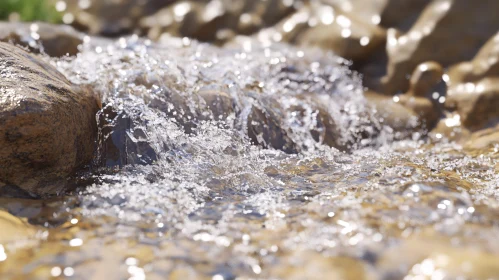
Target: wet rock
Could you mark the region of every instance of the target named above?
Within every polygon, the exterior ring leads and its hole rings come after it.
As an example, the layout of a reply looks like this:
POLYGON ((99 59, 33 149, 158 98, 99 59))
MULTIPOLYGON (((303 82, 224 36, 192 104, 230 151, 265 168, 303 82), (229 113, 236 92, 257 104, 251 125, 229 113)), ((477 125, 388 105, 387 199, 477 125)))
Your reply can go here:
POLYGON ((92 1, 70 0, 64 0, 67 4, 66 14, 70 15, 69 17, 73 19, 70 23, 79 29, 82 29, 91 34, 97 34, 115 36, 125 33, 129 33, 138 27, 138 21, 143 17, 151 14, 157 11, 157 10, 174 2, 176 0, 143 0, 137 1, 133 0, 111 1, 92 1))
POLYGON ((111 168, 121 168, 127 165, 133 165, 138 164, 143 165, 152 164, 158 157, 155 150, 150 146, 145 130, 135 125, 131 116, 125 112, 116 110, 109 103, 98 113, 99 127, 99 147, 97 163, 99 166, 103 166, 111 168))
POLYGON ((373 24, 385 27, 394 27, 400 30, 407 30, 417 18, 426 5, 432 1, 430 0, 366 0, 323 0, 323 2, 334 6, 346 12, 353 13, 359 18, 364 19, 373 24))
POLYGON ((326 257, 320 254, 306 251, 299 251, 297 252, 293 252, 282 260, 283 263, 289 264, 286 268, 280 267, 270 267, 271 274, 283 279, 289 279, 293 280, 304 279, 322 279, 326 274, 329 279, 370 279, 375 278, 374 275, 370 274, 363 263, 361 261, 351 258, 341 256, 339 257, 326 257))
POLYGON ((234 108, 232 99, 228 93, 222 91, 212 90, 201 90, 198 94, 204 101, 206 105, 211 113, 208 117, 208 119, 221 120, 226 120, 230 114, 234 113, 234 108))
POLYGON ((409 275, 411 277, 416 277, 428 274, 445 273, 446 277, 453 278, 469 278, 486 279, 495 277, 499 271, 496 265, 499 260, 495 254, 489 252, 477 250, 473 245, 464 246, 462 241, 457 247, 452 243, 451 238, 441 237, 429 230, 422 230, 425 234, 415 234, 406 240, 395 246, 385 251, 381 257, 378 267, 385 274, 383 278, 396 279, 409 275), (411 254, 404 254, 410 250, 411 254))
POLYGON ((263 98, 255 102, 248 117, 247 126, 248 135, 252 142, 266 148, 272 148, 282 150, 288 153, 295 153, 313 148, 318 143, 324 144, 342 151, 349 151, 358 145, 363 141, 367 144, 367 142, 375 137, 379 131, 378 124, 367 116, 361 116, 359 118, 371 123, 365 125, 351 126, 348 132, 343 131, 338 126, 335 120, 324 103, 330 102, 327 98, 323 99, 316 94, 303 94, 292 98, 288 98, 284 101, 277 98, 263 98), (303 141, 303 139, 309 139, 313 141, 303 141), (305 135, 311 136, 310 138, 305 135))
POLYGON ((376 116, 381 122, 400 134, 404 135, 394 135, 398 138, 402 138, 420 126, 419 116, 411 109, 399 103, 399 100, 371 91, 366 91, 365 96, 369 102, 376 110, 376 116))
MULTIPOLYGON (((418 18, 423 10, 433 0, 383 0, 384 6, 380 13, 380 18, 381 20, 380 25, 386 27, 394 27, 402 31, 408 30, 418 18)), ((356 6, 358 7, 365 6, 367 1, 356 1, 362 3, 356 6)), ((375 14, 372 18, 373 22, 374 22, 378 19, 375 14)))
POLYGON ((30 48, 31 51, 38 52, 40 51, 54 57, 60 57, 68 54, 72 56, 78 54, 78 46, 83 43, 83 34, 78 32, 69 26, 44 23, 39 22, 33 23, 22 23, 18 22, 14 23, 10 22, 0 22, 0 41, 6 42, 10 42, 30 48))
POLYGON ((415 112, 424 123, 426 128, 430 129, 433 128, 438 120, 442 115, 443 104, 447 88, 445 83, 442 78, 443 70, 439 64, 435 62, 427 62, 419 65, 415 70, 411 77, 410 83, 410 87, 407 93, 399 97, 400 103, 415 112))
POLYGON ((384 43, 385 31, 374 24, 360 20, 351 14, 343 12, 331 6, 315 3, 305 5, 291 15, 279 22, 274 28, 262 30, 258 35, 259 39, 264 42, 269 42, 284 41, 303 46, 312 46, 319 47, 326 50, 332 50, 337 54, 348 59, 359 60, 364 59, 375 49, 384 43))
POLYGON ((444 96, 446 92, 446 85, 443 79, 443 70, 441 65, 437 62, 430 61, 421 64, 416 68, 411 77, 409 90, 407 93, 408 95, 418 97, 424 97, 436 99, 439 99, 439 97, 444 96), (438 93, 438 96, 433 93, 438 93))
POLYGON ((265 106, 255 104, 252 106, 251 111, 247 119, 247 133, 252 142, 265 148, 272 148, 282 150, 287 153, 296 153, 298 149, 292 139, 291 139, 281 123, 282 109, 278 103, 274 100, 268 99, 265 106))
POLYGON ((33 55, 6 43, 0 43, 0 94, 0 189, 4 190, 12 187, 19 188, 30 194, 40 196, 58 193, 66 187, 67 182, 66 178, 82 166, 89 163, 92 158, 95 144, 96 129, 95 114, 99 107, 99 99, 85 88, 74 86, 61 74, 54 68, 33 55))
POLYGON ((499 6, 499 2, 491 1, 472 2, 464 0, 437 0, 428 5, 412 28, 406 34, 401 34, 392 28, 388 33, 387 46, 388 59, 387 74, 382 81, 384 87, 383 91, 390 94, 407 90, 409 86, 408 76, 412 73, 416 66, 425 61, 437 61, 445 68, 457 62, 471 59, 485 42, 496 33, 499 26, 499 19, 494 12, 499 6))
POLYGON ((310 132, 313 138, 316 142, 325 144, 331 147, 334 147, 341 150, 347 150, 348 143, 341 141, 340 132, 336 124, 327 110, 327 109, 320 105, 320 101, 312 95, 307 96, 302 96, 298 98, 306 103, 299 103, 287 109, 288 113, 295 115, 296 120, 299 120, 302 125, 310 124, 311 129, 310 132))
POLYGON ((216 31, 216 26, 209 23, 213 21, 218 21, 219 16, 216 12, 211 18, 207 18, 201 17, 207 3, 198 2, 194 3, 187 1, 183 1, 174 4, 159 11, 153 15, 142 19, 140 23, 142 29, 147 31, 148 37, 154 40, 159 39, 162 34, 166 32, 174 36, 189 37, 193 38, 197 34, 207 41, 211 41, 215 39, 216 31))
POLYGON ((1 244, 7 244, 11 242, 21 242, 35 235, 36 230, 20 219, 6 212, 0 210, 0 226, 2 229, 0 232, 0 260, 4 261, 3 257, 5 256, 4 248, 1 244))
POLYGON ((488 148, 495 144, 495 145, 499 144, 499 127, 495 126, 497 127, 484 129, 472 133, 468 140, 464 143, 464 147, 471 149, 479 149, 477 150, 488 148))
POLYGON ((354 17, 345 15, 341 15, 346 21, 343 27, 336 20, 336 24, 320 24, 308 29, 298 36, 296 40, 303 46, 316 46, 327 50, 331 50, 342 57, 356 61, 363 60, 368 56, 379 46, 383 44, 385 40, 384 31, 376 26, 368 24, 358 20, 354 17), (347 25, 346 22, 351 22, 347 25))
POLYGON ((499 105, 499 34, 496 34, 493 38, 488 41, 479 52, 474 59, 468 62, 464 62, 451 67, 448 72, 449 82, 449 89, 447 99, 445 105, 448 110, 453 111, 459 114, 461 123, 467 128, 473 130, 477 130, 497 123, 499 116, 499 112, 497 109, 499 105))
POLYGON ((442 118, 432 130, 430 134, 429 134, 432 139, 437 140, 442 139, 444 136, 447 140, 454 141, 460 143, 468 140, 471 134, 469 130, 462 126, 459 114, 455 113, 444 112, 444 118, 442 118))
POLYGON ((445 101, 446 85, 442 78, 443 70, 439 64, 435 62, 427 62, 419 65, 415 70, 411 77, 409 90, 404 94, 392 97, 384 96, 371 92, 365 93, 368 100, 377 108, 379 116, 383 118, 385 124, 400 132, 410 132, 417 128, 433 129, 443 114, 443 101, 445 101))
POLYGON ((203 41, 225 42, 232 38, 235 34, 251 34, 266 26, 271 26, 290 13, 294 10, 290 2, 278 0, 261 1, 229 0, 214 0, 210 1, 180 1, 159 11, 155 14, 140 21, 141 29, 147 33, 149 38, 156 40, 166 33, 175 36, 186 37, 191 37, 203 41))

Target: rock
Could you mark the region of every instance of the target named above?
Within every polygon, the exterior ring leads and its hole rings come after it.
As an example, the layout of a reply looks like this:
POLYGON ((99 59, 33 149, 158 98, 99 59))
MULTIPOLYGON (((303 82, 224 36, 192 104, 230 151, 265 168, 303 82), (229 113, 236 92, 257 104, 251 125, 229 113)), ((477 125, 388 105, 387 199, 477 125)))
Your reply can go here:
POLYGON ((305 5, 299 10, 279 23, 275 28, 274 33, 267 30, 262 31, 258 38, 273 42, 277 38, 285 41, 304 46, 316 46, 327 50, 331 50, 340 56, 357 61, 364 59, 375 49, 384 43, 385 33, 383 29, 371 23, 360 20, 351 14, 343 12, 330 6, 313 3, 309 5, 305 5))
POLYGON ((463 241, 459 245, 453 244, 451 238, 440 236, 430 230, 424 229, 419 230, 425 233, 416 233, 386 250, 382 253, 377 264, 377 269, 384 273, 384 278, 397 279, 407 277, 417 277, 423 275, 421 267, 430 267, 431 274, 435 275, 437 271, 445 271, 445 276, 450 279, 463 278, 489 279, 495 277, 499 272, 496 264, 499 260, 495 254, 482 250, 476 249, 481 245, 463 241), (409 255, 405 252, 411 252, 409 255))
POLYGON ((406 94, 417 97, 426 97, 428 98, 433 97, 433 99, 439 99, 439 97, 444 96, 446 92, 446 85, 443 79, 443 69, 441 65, 436 62, 430 61, 421 64, 416 68, 411 77, 409 90, 406 94), (436 91, 438 95, 433 96, 436 91))
POLYGON ((341 142, 340 132, 336 124, 327 110, 327 109, 320 105, 321 104, 319 100, 314 100, 314 96, 304 96, 300 98, 305 100, 308 108, 304 108, 303 106, 296 106, 288 109, 288 112, 295 112, 299 113, 299 117, 306 120, 307 116, 310 112, 305 112, 310 109, 311 115, 315 115, 316 124, 312 127, 310 132, 316 142, 325 144, 331 147, 334 147, 340 150, 348 150, 347 145, 353 143, 345 143, 341 142))
POLYGON ((406 94, 399 96, 400 103, 416 113, 424 124, 425 128, 432 129, 443 114, 443 103, 445 99, 445 95, 447 88, 445 83, 442 78, 443 70, 439 64, 435 62, 427 62, 419 65, 415 70, 411 77, 409 90, 406 94))
POLYGON ((205 102, 207 107, 211 113, 208 117, 208 119, 221 120, 226 120, 230 114, 234 113, 234 108, 232 99, 228 93, 222 91, 214 90, 203 90, 197 93, 205 102))
POLYGON ((145 18, 140 21, 141 29, 147 33, 149 38, 157 40, 165 33, 175 36, 186 37, 191 37, 203 41, 213 41, 221 43, 225 42, 230 39, 236 34, 241 34, 248 35, 254 33, 264 27, 273 25, 284 17, 291 13, 294 9, 289 2, 280 0, 257 1, 235 0, 214 0, 210 1, 180 1, 159 11, 153 15, 145 18))
MULTIPOLYGON (((399 30, 403 31, 407 31, 413 24, 417 20, 421 13, 427 5, 434 0, 382 0, 378 2, 383 3, 383 8, 380 12, 380 25, 384 27, 393 27, 399 30)), ((358 2, 359 4, 355 6, 360 9, 367 4, 366 1, 359 0, 358 2)), ((375 14, 372 18, 373 22, 378 21, 378 16, 377 18, 375 14)))
POLYGON ((78 32, 73 28, 69 26, 44 23, 39 22, 33 23, 22 23, 18 22, 14 23, 10 22, 0 22, 0 41, 9 42, 27 47, 36 52, 41 51, 53 57, 60 57, 68 54, 72 56, 78 54, 78 46, 83 43, 83 34, 78 32))
POLYGON ((141 127, 137 127, 129 114, 123 111, 118 111, 108 103, 103 109, 98 112, 99 133, 98 134, 98 154, 97 161, 98 165, 113 168, 121 168, 127 165, 145 165, 152 164, 158 157, 156 152, 147 140, 147 134, 141 127))
POLYGON ((359 120, 367 122, 349 126, 348 131, 342 131, 338 126, 336 121, 328 110, 327 103, 331 101, 314 93, 308 93, 289 97, 284 100, 277 97, 266 97, 254 101, 247 123, 249 137, 253 143, 264 147, 282 150, 287 153, 295 153, 314 148, 315 144, 320 143, 344 151, 350 151, 358 146, 366 144, 368 140, 372 140, 379 131, 376 120, 359 113, 359 120), (312 141, 301 141, 308 138, 303 135, 310 135, 312 141))
POLYGON ((12 242, 19 242, 26 239, 32 238, 36 233, 35 228, 26 223, 20 219, 12 215, 7 212, 0 210, 0 228, 3 228, 0 232, 0 260, 3 261, 2 257, 5 253, 2 244, 6 244, 12 242))
POLYGON ((292 280, 305 279, 323 279, 326 274, 328 279, 355 279, 359 280, 366 279, 376 279, 375 275, 369 272, 364 263, 360 260, 342 256, 328 257, 315 252, 300 250, 296 250, 282 257, 282 263, 287 264, 284 267, 274 266, 269 267, 270 274, 280 279, 288 279, 292 280))
POLYGON ((182 1, 174 4, 159 11, 153 15, 146 17, 140 21, 141 28, 147 32, 148 37, 154 40, 158 40, 164 32, 171 34, 169 35, 184 37, 195 37, 196 34, 207 41, 211 41, 215 39, 217 26, 210 24, 211 21, 217 21, 220 16, 217 12, 212 17, 208 18, 203 17, 203 12, 206 6, 206 3, 198 2, 200 3, 186 2, 182 1))
POLYGON ((497 109, 499 106, 499 32, 491 39, 482 48, 472 61, 461 63, 451 67, 448 72, 449 82, 449 89, 447 99, 445 105, 448 110, 455 112, 459 114, 461 123, 466 127, 474 131, 497 123, 499 116, 499 112, 497 109))
POLYGON ((299 149, 294 141, 290 137, 281 122, 283 111, 279 103, 272 99, 266 99, 263 106, 258 104, 254 104, 251 109, 251 111, 247 119, 247 133, 252 142, 265 148, 272 148, 281 150, 287 153, 296 153, 299 149))
POLYGON ((369 102, 376 110, 376 116, 383 124, 388 126, 396 132, 404 135, 394 135, 398 138, 402 138, 407 136, 407 134, 421 126, 420 125, 419 116, 412 110, 400 104, 398 100, 388 96, 371 91, 366 91, 365 96, 369 102))
POLYGON ((142 0, 138 1, 134 0, 106 1, 92 1, 70 0, 64 0, 67 4, 66 14, 70 15, 70 18, 75 18, 70 23, 78 28, 86 31, 91 34, 96 34, 114 36, 134 31, 138 26, 139 20, 143 17, 149 15, 166 6, 176 1, 174 0, 142 0))
POLYGON ((459 115, 454 113, 444 112, 445 117, 441 119, 428 135, 434 140, 438 140, 443 138, 443 136, 447 140, 459 143, 463 143, 463 141, 467 141, 472 133, 468 129, 464 128, 461 124, 460 117, 459 115))
POLYGON ((373 24, 385 27, 393 27, 402 30, 407 30, 417 18, 426 5, 432 1, 430 0, 352 0, 324 0, 325 3, 335 6, 348 13, 354 12, 358 18, 365 19, 373 24))
POLYGON ((471 134, 468 139, 463 146, 469 149, 478 150, 488 148, 495 144, 495 145, 499 144, 499 127, 497 126, 493 128, 482 129, 471 134))
POLYGON ((384 96, 371 92, 365 93, 368 99, 377 109, 379 116, 383 118, 385 123, 396 131, 401 132, 405 131, 410 132, 418 128, 433 129, 443 114, 443 102, 445 99, 446 85, 442 78, 443 70, 441 66, 435 62, 427 62, 419 65, 415 70, 411 77, 409 90, 404 94, 392 97, 384 96))
POLYGON ((389 94, 407 90, 409 86, 407 76, 411 74, 417 65, 426 61, 438 61, 444 68, 461 61, 471 59, 485 42, 496 33, 499 27, 499 19, 495 12, 499 7, 499 2, 491 1, 472 2, 465 0, 437 0, 428 5, 412 28, 406 34, 399 34, 394 28, 388 31, 387 48, 388 58, 387 75, 382 79, 383 91, 389 94))
POLYGON ((37 196, 56 194, 62 191, 67 184, 66 178, 74 172, 92 160, 95 144, 95 138, 97 133, 95 115, 100 107, 98 97, 92 94, 89 90, 72 85, 65 77, 54 68, 37 57, 9 44, 0 43, 0 150, 0 193, 10 189, 20 189, 29 194, 37 196))

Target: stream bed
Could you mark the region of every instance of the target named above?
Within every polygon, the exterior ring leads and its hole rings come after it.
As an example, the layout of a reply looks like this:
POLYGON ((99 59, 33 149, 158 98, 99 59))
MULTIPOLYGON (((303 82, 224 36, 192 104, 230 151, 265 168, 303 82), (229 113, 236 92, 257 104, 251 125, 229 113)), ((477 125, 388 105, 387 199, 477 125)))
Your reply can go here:
POLYGON ((478 150, 464 148, 441 137, 430 140, 417 131, 405 140, 396 140, 395 132, 378 119, 364 97, 360 77, 348 68, 349 61, 316 49, 301 49, 285 44, 265 45, 245 36, 228 47, 220 48, 190 40, 173 38, 166 43, 158 44, 134 36, 111 41, 87 37, 77 57, 46 58, 74 83, 90 87, 101 95, 104 108, 98 116, 100 124, 99 152, 93 165, 79 177, 78 187, 68 195, 47 200, 0 198, 0 273, 4 279, 214 279, 497 279, 499 273, 498 170, 499 144, 478 150), (335 126, 334 133, 325 133, 322 111, 335 126), (215 107, 198 97, 215 95, 215 107), (268 113, 254 115, 254 107, 268 113))

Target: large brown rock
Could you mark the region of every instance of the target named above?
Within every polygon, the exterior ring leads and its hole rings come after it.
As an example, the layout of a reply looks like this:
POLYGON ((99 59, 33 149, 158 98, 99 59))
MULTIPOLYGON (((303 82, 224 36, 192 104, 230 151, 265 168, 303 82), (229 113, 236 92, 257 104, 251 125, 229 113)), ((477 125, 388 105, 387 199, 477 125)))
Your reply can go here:
POLYGON ((98 98, 86 89, 74 86, 60 73, 54 68, 37 57, 28 53, 17 47, 4 43, 0 43, 0 193, 7 193, 11 190, 21 190, 33 195, 40 196, 56 194, 65 188, 67 184, 66 178, 78 169, 92 160, 97 132, 95 115, 100 107, 98 98))

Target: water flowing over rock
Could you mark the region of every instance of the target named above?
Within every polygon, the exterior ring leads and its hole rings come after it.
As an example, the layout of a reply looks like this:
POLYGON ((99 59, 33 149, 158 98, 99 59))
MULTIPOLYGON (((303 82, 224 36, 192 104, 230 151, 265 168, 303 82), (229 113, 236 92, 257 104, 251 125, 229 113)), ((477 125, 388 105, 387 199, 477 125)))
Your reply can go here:
POLYGON ((66 186, 66 177, 72 174, 77 168, 89 163, 92 159, 95 145, 96 129, 95 114, 99 108, 98 98, 87 89, 74 86, 60 73, 52 66, 37 57, 9 44, 0 43, 0 89, 1 93, 0 110, 0 193, 8 193, 14 189, 21 189, 29 194, 36 195, 56 194, 66 186))
MULTIPOLYGON (((146 1, 134 9, 131 1, 74 0, 84 12, 74 15, 77 24, 93 25, 92 32, 115 35, 132 30, 150 38, 141 38, 137 35, 108 39, 87 36, 75 57, 29 57, 37 60, 53 78, 77 93, 86 88, 102 97, 103 106, 92 119, 97 121, 96 151, 91 170, 78 174, 84 186, 43 200, 0 197, 0 246, 0 276, 9 279, 41 279, 64 277, 76 279, 325 279, 495 279, 499 273, 499 225, 499 129, 496 118, 497 35, 489 40, 495 20, 493 13, 494 2, 426 0, 345 0, 277 1, 266 0, 146 1), (433 53, 435 45, 449 48, 449 57, 439 49, 433 53), (412 32, 430 30, 420 37, 412 32), (211 41, 203 44, 190 37, 211 41), (434 24, 426 29, 422 21, 434 24), (395 38, 400 46, 392 47, 395 38)), ((56 131, 60 125, 44 121, 41 126, 56 131)), ((10 194, 23 193, 22 189, 2 185, 10 194)), ((6 139, 17 140, 20 134, 7 133, 6 139)), ((9 72, 0 67, 0 75, 10 80, 9 72)), ((16 78, 32 77, 33 72, 24 72, 16 78)), ((62 190, 65 180, 55 182, 62 190)), ((24 80, 17 87, 31 84, 24 80)))
MULTIPOLYGON (((87 83, 95 81, 94 90, 104 96, 103 102, 114 108, 115 114, 105 122, 116 124, 115 115, 123 115, 129 124, 123 127, 127 132, 121 135, 136 134, 131 127, 142 130, 136 138, 147 139, 154 133, 148 123, 162 115, 170 117, 174 125, 178 125, 187 133, 196 135, 198 127, 207 121, 222 121, 223 125, 234 128, 257 144, 291 152, 313 149, 323 143, 345 150, 359 144, 362 139, 373 139, 381 128, 372 116, 370 107, 363 98, 359 80, 343 65, 345 61, 335 56, 323 56, 319 50, 309 58, 318 60, 309 60, 303 51, 287 47, 262 48, 260 43, 250 38, 241 38, 230 47, 220 49, 204 44, 172 38, 168 44, 158 45, 148 45, 133 37, 108 46, 94 48, 90 41, 83 53, 66 65, 63 60, 58 64, 65 74, 72 76, 75 83, 87 83), (78 69, 79 74, 74 75, 74 69, 78 69), (132 103, 137 109, 131 111, 132 103), (302 113, 296 115, 297 107, 302 113)), ((156 154, 163 154, 177 144, 169 140, 165 142, 149 143, 156 154)))

